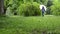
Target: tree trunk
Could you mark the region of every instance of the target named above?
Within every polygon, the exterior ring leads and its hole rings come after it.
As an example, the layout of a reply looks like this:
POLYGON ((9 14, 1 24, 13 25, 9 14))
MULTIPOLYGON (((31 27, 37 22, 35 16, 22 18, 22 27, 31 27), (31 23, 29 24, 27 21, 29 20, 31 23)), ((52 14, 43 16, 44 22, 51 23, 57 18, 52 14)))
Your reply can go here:
POLYGON ((4 13, 4 0, 0 0, 0 15, 3 15, 4 13))

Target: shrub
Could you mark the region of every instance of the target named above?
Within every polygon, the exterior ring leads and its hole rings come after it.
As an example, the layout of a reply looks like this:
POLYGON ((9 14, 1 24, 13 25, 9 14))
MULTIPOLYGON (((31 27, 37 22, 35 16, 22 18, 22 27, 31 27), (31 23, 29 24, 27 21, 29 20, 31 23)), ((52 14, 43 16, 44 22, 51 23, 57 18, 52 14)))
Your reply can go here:
POLYGON ((51 10, 52 14, 57 16, 60 15, 60 5, 58 4, 56 5, 51 6, 51 10))
POLYGON ((8 16, 12 16, 13 15, 12 10, 11 6, 10 8, 9 6, 6 11, 6 15, 8 16))
POLYGON ((26 3, 22 4, 18 7, 17 11, 19 15, 30 16, 37 16, 41 15, 41 12, 39 8, 39 4, 35 2, 31 3, 26 3))
POLYGON ((51 10, 52 14, 57 16, 60 15, 60 4, 59 0, 54 0, 52 7, 51 5, 51 10))

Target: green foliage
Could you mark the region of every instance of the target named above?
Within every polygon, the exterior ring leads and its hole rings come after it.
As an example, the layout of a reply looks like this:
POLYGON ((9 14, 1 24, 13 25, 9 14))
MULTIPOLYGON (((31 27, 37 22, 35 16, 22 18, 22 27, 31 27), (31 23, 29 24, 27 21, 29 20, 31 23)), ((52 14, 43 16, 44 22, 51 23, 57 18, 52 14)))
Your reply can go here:
MULTIPOLYGON (((16 12, 19 12, 21 14, 21 12, 23 11, 23 13, 32 16, 32 15, 35 16, 36 15, 37 16, 37 15, 40 15, 41 13, 40 9, 39 9, 39 4, 40 4, 40 2, 43 4, 44 1, 41 1, 41 0, 6 0, 4 1, 4 9, 5 9, 5 11, 7 11, 7 10, 12 14, 13 13, 16 11, 16 12), (8 10, 8 7, 11 7, 11 9, 8 10), (27 4, 25 5, 25 4, 27 4), (22 9, 24 9, 22 10, 22 9), (22 8, 23 7, 23 8, 22 8), (26 12, 27 11, 27 12, 26 12), (28 13, 28 14, 27 14, 28 13)), ((46 3, 48 3, 46 2, 46 3)), ((47 0, 46 0, 47 1, 47 0)), ((7 13, 7 12, 6 12, 7 13)))
POLYGON ((51 9, 53 15, 60 15, 60 7, 59 9, 60 6, 52 6, 51 9))
POLYGON ((49 7, 47 7, 46 15, 51 15, 51 8, 49 7))
POLYGON ((47 5, 47 7, 51 7, 49 6, 53 5, 53 1, 52 0, 48 0, 47 5))
POLYGON ((13 14, 11 7, 8 7, 6 11, 6 16, 12 16, 13 14))
POLYGON ((13 2, 13 0, 5 0, 4 3, 5 10, 8 6, 12 6, 13 2))
POLYGON ((47 9, 46 13, 47 15, 51 15, 51 10, 50 6, 54 5, 53 4, 53 0, 48 0, 47 5, 47 9))
POLYGON ((11 14, 12 10, 13 0, 5 0, 4 3, 4 9, 6 13, 5 14, 10 16, 12 13, 11 14))
POLYGON ((20 15, 29 16, 36 16, 41 15, 41 12, 39 8, 39 4, 35 2, 31 3, 25 3, 20 5, 17 10, 20 15))
POLYGON ((23 3, 21 0, 5 0, 4 3, 4 8, 6 12, 7 15, 10 15, 14 13, 18 7, 19 5, 23 3), (8 8, 9 8, 9 9, 8 10, 8 8))
POLYGON ((25 4, 26 3, 28 2, 32 3, 34 1, 32 0, 23 0, 25 4))
POLYGON ((60 2, 57 0, 53 2, 54 4, 55 5, 51 6, 51 11, 53 15, 60 15, 60 2))
POLYGON ((39 6, 39 4, 43 4, 47 6, 47 11, 46 11, 46 14, 55 14, 55 15, 60 15, 60 8, 59 7, 60 7, 60 3, 59 0, 4 0, 4 10, 6 10, 7 11, 8 10, 8 7, 11 7, 11 9, 9 9, 11 13, 14 13, 15 11, 18 12, 18 15, 20 13, 20 15, 24 15, 24 14, 28 16, 32 16, 32 15, 35 16, 35 15, 40 15, 41 11, 39 10, 39 7, 38 6, 39 6), (50 6, 52 6, 50 7, 50 6), (53 7, 53 8, 52 8, 53 7), (39 12, 40 11, 40 12, 39 12))

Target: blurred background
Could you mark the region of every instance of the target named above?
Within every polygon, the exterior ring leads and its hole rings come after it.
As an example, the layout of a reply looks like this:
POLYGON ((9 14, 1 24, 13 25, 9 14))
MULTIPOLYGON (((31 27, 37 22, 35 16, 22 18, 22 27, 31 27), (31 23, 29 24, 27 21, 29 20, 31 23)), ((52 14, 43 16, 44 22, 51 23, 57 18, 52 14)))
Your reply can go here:
POLYGON ((60 0, 0 0, 0 34, 60 34, 60 0), (44 13, 44 18, 42 15, 42 10, 40 9, 40 5, 44 5, 47 9, 44 13))
POLYGON ((45 13, 45 15, 60 15, 60 11, 59 7, 60 9, 60 4, 59 0, 4 0, 4 10, 7 16, 8 15, 14 15, 27 16, 41 16, 41 11, 39 7, 39 6, 43 4, 44 5, 48 8, 47 9, 45 13))

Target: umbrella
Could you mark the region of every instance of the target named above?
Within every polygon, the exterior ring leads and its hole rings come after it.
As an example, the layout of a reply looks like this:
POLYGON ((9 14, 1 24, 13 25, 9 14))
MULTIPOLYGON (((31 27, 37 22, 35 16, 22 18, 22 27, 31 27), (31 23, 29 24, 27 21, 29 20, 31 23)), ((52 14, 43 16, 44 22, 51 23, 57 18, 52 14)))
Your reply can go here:
POLYGON ((45 5, 40 5, 39 9, 40 8, 41 11, 42 9, 43 6, 46 12, 46 8, 47 9, 45 5))

